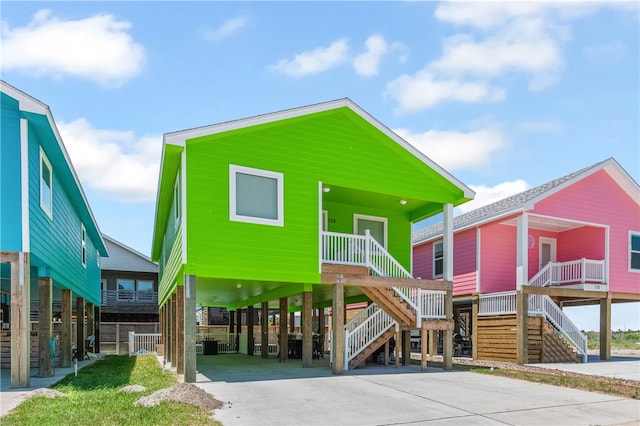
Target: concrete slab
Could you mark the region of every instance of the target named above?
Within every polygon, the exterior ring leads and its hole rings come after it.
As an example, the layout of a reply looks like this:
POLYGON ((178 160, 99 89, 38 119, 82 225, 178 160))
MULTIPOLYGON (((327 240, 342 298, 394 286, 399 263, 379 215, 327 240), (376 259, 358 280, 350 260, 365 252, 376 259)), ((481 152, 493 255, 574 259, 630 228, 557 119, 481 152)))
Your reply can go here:
POLYGON ((346 372, 340 376, 332 376, 327 362, 315 361, 313 368, 304 369, 300 361, 291 361, 283 364, 274 359, 264 360, 260 358, 234 355, 198 356, 197 385, 225 403, 224 409, 216 410, 214 417, 226 426, 251 424, 276 425, 320 425, 333 424, 356 425, 409 424, 511 424, 515 425, 526 424, 554 425, 567 424, 635 424, 640 422, 640 401, 601 394, 461 371, 447 371, 431 368, 422 373, 416 365, 398 368, 379 366, 371 366, 346 372))
MULTIPOLYGON (((26 388, 11 388, 11 373, 10 369, 0 369, 0 417, 4 416, 30 396, 31 392, 37 389, 49 387, 61 380, 69 374, 75 374, 75 367, 63 368, 55 368, 54 375, 49 377, 39 377, 35 375, 30 376, 30 387, 26 388)), ((78 362, 78 370, 95 362, 95 358, 78 362)), ((32 373, 37 373, 38 369, 31 369, 32 373)))
POLYGON ((601 361, 598 355, 589 355, 587 363, 558 363, 536 364, 529 364, 532 366, 554 370, 565 371, 620 379, 640 381, 640 357, 622 356, 612 356, 609 361, 601 361))

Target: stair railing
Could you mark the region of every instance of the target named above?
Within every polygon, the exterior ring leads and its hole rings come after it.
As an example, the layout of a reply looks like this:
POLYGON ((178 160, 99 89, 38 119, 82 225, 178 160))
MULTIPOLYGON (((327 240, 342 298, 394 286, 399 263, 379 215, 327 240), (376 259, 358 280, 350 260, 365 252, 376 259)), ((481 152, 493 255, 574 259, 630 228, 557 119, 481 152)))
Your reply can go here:
POLYGON ((550 285, 558 285, 572 283, 583 283, 587 282, 598 283, 605 283, 605 260, 594 260, 583 258, 581 259, 565 262, 549 262, 537 273, 529 281, 529 285, 533 286, 542 287, 550 285))
POLYGON ((576 349, 582 356, 582 361, 586 363, 588 358, 587 337, 581 331, 566 315, 550 297, 546 295, 541 295, 540 299, 540 309, 546 318, 576 349))
POLYGON ((390 328, 398 324, 393 318, 377 305, 373 302, 363 313, 367 310, 367 317, 363 321, 361 317, 358 321, 360 323, 354 327, 353 320, 345 325, 345 339, 344 370, 348 370, 348 364, 353 359, 372 342, 383 334, 390 328))

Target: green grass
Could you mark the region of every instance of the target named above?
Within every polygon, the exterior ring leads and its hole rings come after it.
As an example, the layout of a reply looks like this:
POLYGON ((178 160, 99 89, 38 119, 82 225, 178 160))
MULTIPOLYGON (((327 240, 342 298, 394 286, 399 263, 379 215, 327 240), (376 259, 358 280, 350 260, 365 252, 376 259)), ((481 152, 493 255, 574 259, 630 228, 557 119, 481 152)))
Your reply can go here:
MULTIPOLYGON (((640 349, 640 331, 625 331, 620 330, 611 332, 611 345, 612 349, 640 349)), ((598 349, 600 345, 599 339, 600 333, 593 331, 586 332, 588 340, 588 349, 598 349)))
POLYGON ((105 359, 80 369, 77 376, 69 375, 51 387, 69 396, 56 398, 36 397, 30 398, 14 409, 11 414, 2 419, 2 425, 91 425, 220 425, 210 417, 210 413, 194 406, 173 402, 164 402, 154 407, 134 406, 135 401, 160 389, 171 387, 177 383, 175 375, 169 372, 163 372, 155 357, 133 357, 109 355, 105 359), (122 387, 135 384, 143 385, 148 389, 144 392, 134 393, 119 392, 122 387))

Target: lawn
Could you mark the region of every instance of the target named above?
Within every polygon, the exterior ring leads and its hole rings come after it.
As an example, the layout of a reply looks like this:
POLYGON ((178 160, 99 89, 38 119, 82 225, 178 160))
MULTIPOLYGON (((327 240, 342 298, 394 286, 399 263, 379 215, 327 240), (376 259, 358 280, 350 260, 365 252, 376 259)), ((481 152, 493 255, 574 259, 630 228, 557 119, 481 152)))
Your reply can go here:
POLYGON ((48 398, 43 396, 32 397, 15 408, 9 415, 2 418, 2 426, 15 425, 115 425, 119 424, 154 425, 221 425, 212 419, 211 413, 191 405, 174 402, 163 402, 157 406, 147 407, 134 405, 135 401, 158 390, 176 385, 177 381, 175 374, 161 369, 155 357, 150 356, 134 357, 110 355, 105 358, 81 369, 77 376, 69 375, 51 387, 67 395, 67 397, 48 398), (144 392, 133 393, 121 392, 120 389, 128 385, 141 385, 147 388, 144 392))

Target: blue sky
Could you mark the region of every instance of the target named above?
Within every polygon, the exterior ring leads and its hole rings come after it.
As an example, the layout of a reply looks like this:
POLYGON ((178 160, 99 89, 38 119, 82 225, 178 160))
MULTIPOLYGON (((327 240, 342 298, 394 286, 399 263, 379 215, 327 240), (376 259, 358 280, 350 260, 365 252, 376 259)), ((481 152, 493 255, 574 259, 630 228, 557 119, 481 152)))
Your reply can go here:
MULTIPOLYGON (((477 199, 460 209, 466 211, 561 176, 613 156, 637 182, 640 178, 640 31, 638 2, 580 3, 288 2, 1 2, 2 79, 49 105, 102 231, 145 254, 150 250, 162 134, 339 98, 348 97, 476 191, 477 199)), ((640 304, 614 305, 612 328, 640 328, 640 304)), ((597 328, 597 310, 581 309, 573 315, 582 328, 597 328)))

